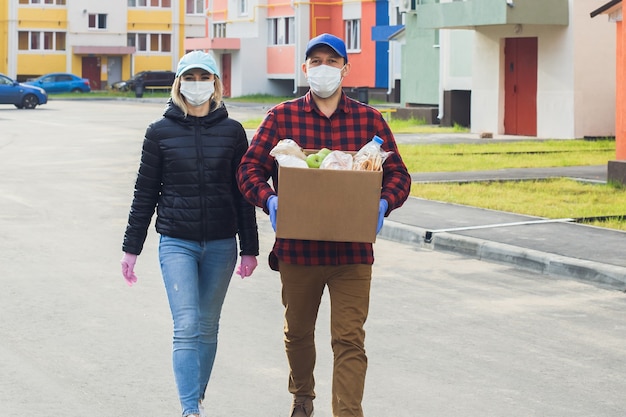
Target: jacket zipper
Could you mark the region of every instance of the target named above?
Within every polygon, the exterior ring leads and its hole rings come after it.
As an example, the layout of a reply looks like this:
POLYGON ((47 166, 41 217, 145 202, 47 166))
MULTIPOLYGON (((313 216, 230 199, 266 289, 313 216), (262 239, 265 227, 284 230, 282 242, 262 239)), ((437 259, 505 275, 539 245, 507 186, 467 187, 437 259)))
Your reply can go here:
POLYGON ((205 180, 203 166, 203 162, 204 158, 203 151, 201 129, 201 123, 197 118, 194 125, 195 133, 196 154, 197 158, 196 162, 199 178, 199 194, 201 205, 201 240, 203 243, 206 239, 205 233, 206 231, 206 199, 204 198, 205 194, 205 180))

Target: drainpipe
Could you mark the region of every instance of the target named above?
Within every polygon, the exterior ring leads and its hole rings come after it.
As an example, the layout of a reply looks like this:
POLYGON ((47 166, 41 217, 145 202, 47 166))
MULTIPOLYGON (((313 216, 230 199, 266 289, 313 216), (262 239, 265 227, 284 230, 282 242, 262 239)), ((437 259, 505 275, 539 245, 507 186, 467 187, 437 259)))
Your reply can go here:
POLYGON ((443 36, 441 29, 435 29, 440 31, 439 34, 439 46, 438 44, 440 59, 439 80, 438 84, 439 92, 439 96, 438 113, 437 118, 439 119, 440 123, 444 116, 444 87, 443 82, 446 66, 446 61, 444 55, 444 51, 446 51, 446 48, 442 47, 443 43, 445 46, 445 40, 447 33, 443 36))
POLYGON ((8 7, 8 31, 7 54, 7 70, 6 74, 14 80, 17 80, 17 66, 18 44, 18 7, 17 2, 9 2, 8 7))
POLYGON ((388 86, 387 95, 390 96, 393 90, 394 80, 394 57, 392 43, 391 41, 388 41, 388 69, 389 73, 388 80, 388 86))
POLYGON ((300 30, 298 30, 300 27, 301 13, 295 4, 294 0, 291 0, 291 7, 294 8, 294 28, 299 28, 295 30, 295 50, 294 57, 295 55, 294 64, 294 72, 293 89, 292 94, 295 96, 298 90, 299 65, 300 49, 300 40, 301 42, 300 30))
POLYGON ((212 33, 213 27, 212 29, 212 24, 213 6, 214 8, 213 0, 209 0, 207 3, 207 7, 208 15, 205 10, 206 22, 205 33, 207 38, 211 39, 213 38, 212 33))

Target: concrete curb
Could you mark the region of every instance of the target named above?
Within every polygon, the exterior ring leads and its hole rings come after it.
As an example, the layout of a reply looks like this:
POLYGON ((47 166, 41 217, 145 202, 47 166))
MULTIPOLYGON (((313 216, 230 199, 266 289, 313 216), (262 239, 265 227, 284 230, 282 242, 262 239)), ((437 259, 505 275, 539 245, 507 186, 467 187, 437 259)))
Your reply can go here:
POLYGON ((501 243, 488 241, 471 237, 444 232, 434 234, 430 242, 425 242, 426 229, 395 222, 386 219, 383 227, 379 234, 380 238, 407 244, 421 248, 455 253, 470 257, 492 262, 511 265, 543 274, 577 279, 600 284, 620 290, 626 290, 626 268, 575 258, 567 257, 501 243))

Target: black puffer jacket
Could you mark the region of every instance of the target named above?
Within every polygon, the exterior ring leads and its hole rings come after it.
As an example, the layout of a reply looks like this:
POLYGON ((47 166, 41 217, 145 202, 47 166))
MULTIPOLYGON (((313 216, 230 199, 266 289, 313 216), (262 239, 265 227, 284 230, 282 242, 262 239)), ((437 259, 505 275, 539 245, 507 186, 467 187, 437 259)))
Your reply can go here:
POLYGON ((123 251, 137 255, 141 253, 155 207, 157 211, 156 229, 158 233, 176 238, 197 241, 215 240, 233 237, 239 234, 240 255, 258 255, 259 247, 255 208, 244 199, 238 189, 235 177, 238 165, 248 145, 245 131, 241 124, 229 118, 227 111, 223 106, 202 117, 185 116, 179 107, 169 102, 162 118, 149 125, 145 135, 140 165, 135 187, 134 196, 123 243, 123 251))

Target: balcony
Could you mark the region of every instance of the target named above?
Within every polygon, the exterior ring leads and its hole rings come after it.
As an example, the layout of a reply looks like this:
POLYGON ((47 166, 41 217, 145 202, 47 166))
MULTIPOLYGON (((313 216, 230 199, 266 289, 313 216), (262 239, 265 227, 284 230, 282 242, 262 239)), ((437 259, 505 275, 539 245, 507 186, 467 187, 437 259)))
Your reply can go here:
POLYGON ((477 26, 510 25, 520 24, 527 25, 568 25, 569 21, 568 12, 568 0, 467 0, 442 3, 419 4, 415 5, 417 17, 417 26, 422 28, 437 29, 443 28, 452 29, 473 29, 477 26))

